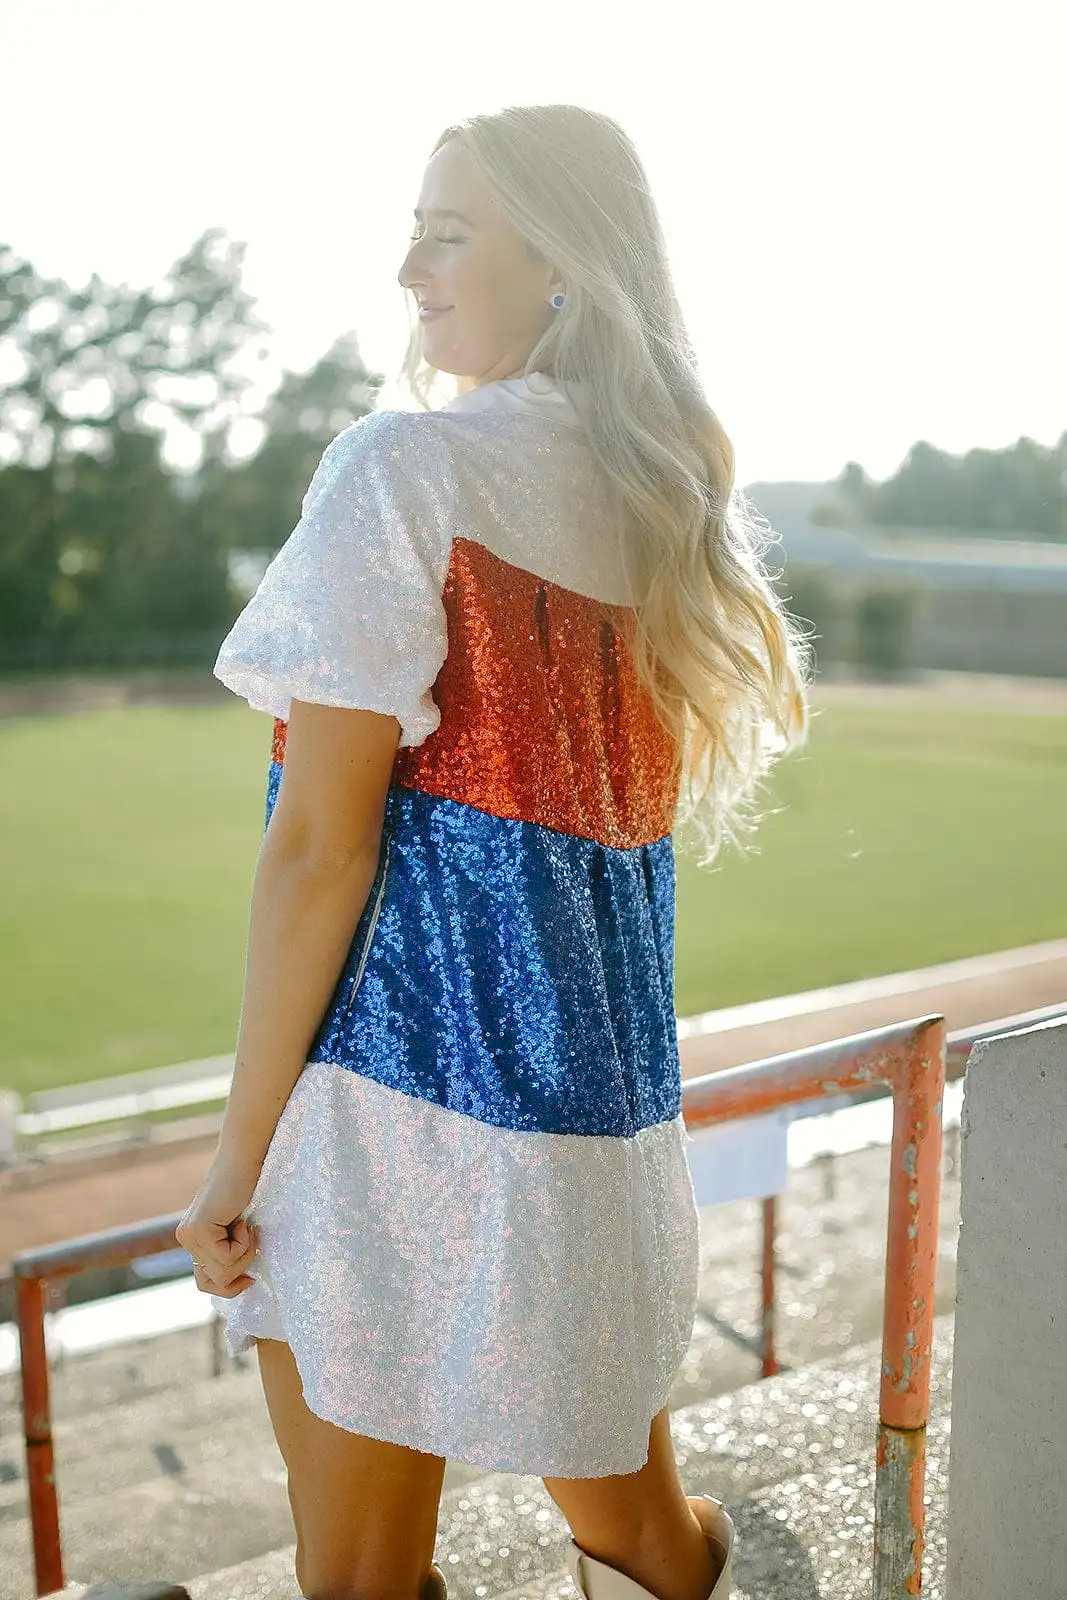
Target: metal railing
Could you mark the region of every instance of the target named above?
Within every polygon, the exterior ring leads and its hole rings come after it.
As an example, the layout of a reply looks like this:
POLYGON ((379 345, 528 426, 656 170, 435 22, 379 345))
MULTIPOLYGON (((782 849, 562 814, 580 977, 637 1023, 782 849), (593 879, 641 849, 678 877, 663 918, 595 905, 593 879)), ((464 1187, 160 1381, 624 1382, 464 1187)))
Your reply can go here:
POLYGON ((10 1116, 11 1148, 6 1153, 0 1145, 0 1163, 22 1164, 48 1155, 47 1140, 101 1128, 127 1142, 144 1142, 151 1134, 155 1117, 172 1111, 214 1106, 226 1100, 231 1088, 234 1059, 233 1052, 58 1089, 36 1091, 16 1103, 10 1116))
MULTIPOLYGON (((776 1241, 778 1214, 778 1197, 770 1194, 762 1199, 762 1255, 761 1278, 762 1300, 761 1329, 761 1376, 775 1376, 780 1370, 775 1351, 776 1271, 776 1241)), ((976 1026, 951 1031, 947 1036, 945 1081, 956 1081, 963 1077, 968 1057, 973 1046, 979 1039, 1045 1021, 1067 1016, 1067 1003, 1047 1005, 976 1026)), ((870 1104, 893 1093, 889 1088, 864 1085, 864 1092, 851 1098, 831 1096, 835 1101, 835 1109, 844 1109, 847 1105, 870 1104)), ((715 1076, 722 1077, 721 1069, 715 1076)))
MULTIPOLYGON (((688 1130, 885 1084, 893 1099, 879 1415, 876 1444, 873 1600, 901 1600, 920 1592, 924 1541, 925 1440, 928 1419, 942 1146, 942 1098, 946 1078, 962 1076, 971 1047, 978 1039, 1067 1012, 1067 1007, 1047 1007, 948 1035, 943 1015, 930 1015, 683 1081, 682 1112, 688 1130)), ((40 1596, 64 1587, 44 1317, 46 1284, 91 1268, 112 1266, 174 1248, 181 1212, 16 1255, 13 1262, 21 1356, 21 1383, 36 1592, 40 1596)), ((764 1200, 764 1371, 773 1360, 774 1252, 774 1197, 764 1200)))

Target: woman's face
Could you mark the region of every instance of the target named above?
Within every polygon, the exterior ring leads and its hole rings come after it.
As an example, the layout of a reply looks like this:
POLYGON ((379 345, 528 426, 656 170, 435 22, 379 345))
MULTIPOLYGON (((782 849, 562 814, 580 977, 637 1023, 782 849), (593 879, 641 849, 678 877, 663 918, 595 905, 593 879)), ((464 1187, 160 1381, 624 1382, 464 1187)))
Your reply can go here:
POLYGON ((435 152, 427 166, 416 211, 411 246, 398 274, 399 284, 413 292, 419 304, 423 356, 436 369, 470 379, 476 385, 512 375, 524 366, 528 354, 556 314, 548 299, 563 286, 549 264, 532 259, 521 236, 493 205, 457 140, 451 139, 435 152))

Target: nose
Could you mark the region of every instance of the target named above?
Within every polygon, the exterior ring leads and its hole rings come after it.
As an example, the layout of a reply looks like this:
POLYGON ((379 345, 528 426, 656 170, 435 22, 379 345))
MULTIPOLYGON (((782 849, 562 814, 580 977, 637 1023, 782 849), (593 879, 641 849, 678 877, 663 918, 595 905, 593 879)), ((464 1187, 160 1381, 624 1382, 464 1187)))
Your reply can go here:
POLYGON ((420 240, 412 244, 404 258, 397 275, 397 280, 402 288, 412 290, 417 287, 425 287, 426 280, 419 270, 420 263, 418 253, 420 240))

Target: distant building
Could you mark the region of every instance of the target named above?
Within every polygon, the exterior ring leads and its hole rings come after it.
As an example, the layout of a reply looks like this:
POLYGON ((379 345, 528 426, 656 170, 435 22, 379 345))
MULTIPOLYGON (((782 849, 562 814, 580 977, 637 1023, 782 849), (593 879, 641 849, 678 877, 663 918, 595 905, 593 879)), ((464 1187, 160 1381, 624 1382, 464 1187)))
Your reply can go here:
MULTIPOLYGON (((832 588, 839 606, 847 608, 872 587, 908 587, 915 592, 909 660, 912 667, 1067 677, 1067 542, 1027 538, 1009 539, 964 531, 908 529, 878 530, 824 526, 812 520, 814 506, 830 497, 831 485, 816 483, 758 483, 745 487, 744 493, 778 537, 765 557, 772 566, 786 569, 782 585, 787 593, 793 578, 801 590, 803 574, 815 573, 832 588)), ((828 647, 842 636, 826 628, 823 661, 828 647)))

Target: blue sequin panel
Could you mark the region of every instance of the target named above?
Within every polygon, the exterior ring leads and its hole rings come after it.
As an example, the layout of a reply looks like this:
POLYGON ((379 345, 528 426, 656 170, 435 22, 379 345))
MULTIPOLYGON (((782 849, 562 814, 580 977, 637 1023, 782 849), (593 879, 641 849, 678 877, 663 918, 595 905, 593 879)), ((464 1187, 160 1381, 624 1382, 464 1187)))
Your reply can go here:
POLYGON ((269 824, 272 813, 277 800, 284 767, 283 763, 279 761, 272 761, 269 766, 266 798, 265 827, 269 824))
MULTIPOLYGON (((671 836, 623 850, 536 824, 493 816, 469 805, 394 783, 389 789, 378 869, 340 977, 308 1056, 309 1060, 338 1065, 410 1094, 498 1126, 518 1130, 631 1137, 643 1128, 679 1114, 680 1072, 673 1002, 674 860, 671 836)), ((281 767, 271 777, 268 817, 277 793, 281 767)))

